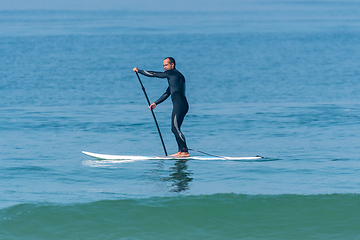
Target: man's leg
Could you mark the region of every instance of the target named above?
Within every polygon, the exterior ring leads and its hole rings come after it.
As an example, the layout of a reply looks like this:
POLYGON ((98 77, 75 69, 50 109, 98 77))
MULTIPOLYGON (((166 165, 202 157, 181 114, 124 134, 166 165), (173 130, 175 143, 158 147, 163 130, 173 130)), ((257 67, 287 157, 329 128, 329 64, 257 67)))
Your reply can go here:
POLYGON ((179 113, 177 113, 177 109, 174 108, 173 110, 172 117, 172 127, 171 129, 175 136, 178 146, 178 151, 177 153, 172 155, 172 156, 177 157, 187 157, 191 155, 188 152, 188 150, 185 137, 181 131, 180 128, 187 112, 187 108, 186 110, 179 113))

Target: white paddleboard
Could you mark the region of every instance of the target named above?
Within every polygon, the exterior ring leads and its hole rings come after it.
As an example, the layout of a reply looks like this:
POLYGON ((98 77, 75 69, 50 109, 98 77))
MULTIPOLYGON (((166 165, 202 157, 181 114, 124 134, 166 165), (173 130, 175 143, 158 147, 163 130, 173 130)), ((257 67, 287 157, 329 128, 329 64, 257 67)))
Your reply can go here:
POLYGON ((154 160, 180 160, 178 159, 186 160, 258 160, 263 158, 259 156, 253 157, 209 157, 197 156, 191 157, 193 156, 187 157, 183 157, 179 158, 167 156, 152 156, 154 157, 148 156, 138 156, 120 155, 116 155, 100 154, 83 151, 82 152, 83 154, 102 160, 154 160))

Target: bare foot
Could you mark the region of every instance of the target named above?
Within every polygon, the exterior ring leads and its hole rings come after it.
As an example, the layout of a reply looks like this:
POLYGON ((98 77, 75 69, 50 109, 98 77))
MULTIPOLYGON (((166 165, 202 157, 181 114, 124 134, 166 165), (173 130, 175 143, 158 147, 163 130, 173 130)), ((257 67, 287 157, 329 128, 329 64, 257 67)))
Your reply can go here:
POLYGON ((179 157, 190 157, 190 156, 189 152, 180 152, 179 157))
POLYGON ((178 155, 182 152, 178 152, 176 153, 169 156, 171 157, 178 157, 178 155))
POLYGON ((170 156, 175 157, 180 157, 180 158, 184 157, 188 157, 191 155, 187 152, 180 152, 176 153, 170 156))

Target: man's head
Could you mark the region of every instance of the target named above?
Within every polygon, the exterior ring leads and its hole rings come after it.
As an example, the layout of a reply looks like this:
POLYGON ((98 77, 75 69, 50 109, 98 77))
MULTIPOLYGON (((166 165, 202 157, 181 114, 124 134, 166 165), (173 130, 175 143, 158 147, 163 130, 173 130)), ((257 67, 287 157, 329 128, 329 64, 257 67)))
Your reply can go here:
POLYGON ((163 62, 163 66, 165 71, 170 70, 175 68, 176 62, 175 64, 175 59, 171 57, 166 57, 168 58, 165 58, 163 62))

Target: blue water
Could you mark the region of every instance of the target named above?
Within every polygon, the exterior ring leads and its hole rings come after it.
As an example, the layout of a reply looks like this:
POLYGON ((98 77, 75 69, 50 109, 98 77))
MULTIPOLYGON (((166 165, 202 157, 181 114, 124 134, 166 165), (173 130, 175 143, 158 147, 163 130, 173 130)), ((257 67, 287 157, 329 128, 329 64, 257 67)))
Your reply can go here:
MULTIPOLYGON (((155 12, 151 11, 0 11, 0 147, 0 239, 356 239, 360 236, 358 204, 360 190, 359 165, 360 75, 360 5, 355 1, 279 1, 259 2, 241 2, 231 11, 155 12), (156 128, 133 68, 162 71, 162 59, 172 55, 177 61, 177 68, 185 75, 190 109, 182 128, 190 148, 225 156, 265 156, 261 161, 145 161, 127 162, 94 160, 82 154, 82 150, 100 153, 131 155, 164 155, 156 128)), ((170 130, 171 100, 156 107, 155 112, 169 153, 177 152, 176 143, 170 130)), ((156 100, 167 88, 166 80, 141 78, 151 101, 156 100)))

